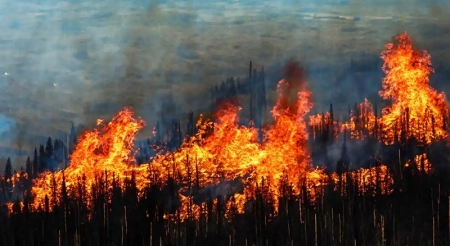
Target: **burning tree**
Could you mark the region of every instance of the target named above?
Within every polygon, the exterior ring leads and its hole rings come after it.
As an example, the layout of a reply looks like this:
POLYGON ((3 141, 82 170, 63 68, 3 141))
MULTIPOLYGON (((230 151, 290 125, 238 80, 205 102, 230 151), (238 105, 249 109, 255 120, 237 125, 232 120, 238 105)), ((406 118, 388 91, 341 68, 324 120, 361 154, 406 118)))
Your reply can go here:
MULTIPOLYGON (((46 245, 77 245, 95 242, 100 245, 173 244, 179 245, 228 243, 234 245, 258 244, 315 245, 367 245, 378 240, 384 245, 395 245, 418 242, 435 243, 436 238, 449 241, 443 234, 450 230, 442 221, 449 216, 448 188, 450 183, 432 171, 438 170, 428 158, 430 151, 424 147, 447 136, 445 125, 448 105, 444 93, 438 93, 428 85, 431 68, 430 57, 426 52, 415 50, 410 37, 405 33, 400 35, 382 51, 383 69, 386 75, 380 97, 393 101, 378 118, 377 109, 368 100, 355 105, 347 122, 336 122, 334 110, 305 119, 313 105, 302 67, 296 61, 289 61, 277 86, 278 98, 272 110, 273 123, 262 129, 261 124, 240 125, 239 116, 241 108, 235 101, 231 103, 222 102, 214 121, 202 117, 194 124, 193 113, 189 113, 189 120, 184 142, 179 121, 171 121, 172 134, 168 144, 147 163, 142 159, 135 163, 134 135, 146 124, 140 119, 136 119, 130 107, 122 110, 108 123, 99 122, 97 129, 86 132, 79 138, 76 147, 70 146, 71 162, 65 169, 56 171, 48 170, 48 159, 60 161, 65 156, 62 142, 49 140, 36 151, 33 160, 27 160, 27 169, 13 174, 9 159, 3 182, 3 190, 10 191, 8 184, 24 196, 23 201, 9 202, 10 219, 1 218, 16 227, 26 219, 37 223, 28 226, 29 237, 46 245), (344 134, 344 140, 337 173, 313 166, 309 137, 320 138, 319 155, 326 155, 326 149, 344 134), (361 144, 365 142, 379 144, 396 151, 397 156, 383 153, 369 153, 368 168, 351 169, 352 156, 358 153, 347 153, 351 141, 361 144), (409 224, 433 236, 427 241, 409 229, 409 224), (416 139, 416 145, 423 147, 420 153, 411 150, 411 139, 416 139), (36 177, 29 193, 23 181, 36 177), (420 172, 407 172, 412 165, 420 172), (404 238, 398 231, 413 236, 404 238), (404 216, 399 223, 397 216, 404 216), (418 184, 429 184, 429 188, 418 184)), ((255 101, 265 102, 265 98, 259 94, 266 89, 254 83, 256 72, 250 68, 249 74, 252 118, 255 101)), ((226 97, 235 97, 240 86, 230 79, 227 83, 231 91, 226 97)), ((1 228, 9 238, 6 242, 22 241, 5 232, 17 235, 7 228, 1 228)), ((154 133, 157 144, 163 145, 158 124, 154 133)))
POLYGON ((383 90, 378 93, 383 99, 392 100, 392 105, 383 109, 381 120, 385 133, 382 137, 385 142, 392 144, 399 137, 403 136, 407 138, 414 137, 419 141, 425 143, 431 143, 433 140, 445 138, 447 134, 444 123, 445 120, 448 116, 448 103, 444 93, 439 93, 429 86, 429 76, 434 71, 431 67, 430 55, 425 51, 418 50, 414 48, 412 38, 405 32, 395 38, 394 42, 387 44, 381 56, 384 61, 383 70, 386 75, 383 80, 382 85, 383 90))

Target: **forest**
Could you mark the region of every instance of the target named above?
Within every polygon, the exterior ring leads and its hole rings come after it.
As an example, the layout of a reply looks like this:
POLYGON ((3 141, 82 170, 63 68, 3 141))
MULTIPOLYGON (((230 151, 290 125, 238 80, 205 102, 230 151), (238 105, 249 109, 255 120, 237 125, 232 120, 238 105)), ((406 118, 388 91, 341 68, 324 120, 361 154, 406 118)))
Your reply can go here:
POLYGON ((351 106, 347 115, 338 117, 331 104, 327 112, 312 115, 313 99, 305 78, 306 70, 298 61, 290 60, 283 66, 276 90, 278 95, 274 105, 268 105, 267 75, 263 68, 256 70, 250 61, 248 75, 244 78, 230 77, 210 90, 210 112, 196 113, 188 112, 183 120, 169 118, 161 114, 151 136, 144 140, 135 140, 136 133, 146 124, 127 107, 106 123, 100 123, 94 131, 78 132, 73 124, 66 140, 48 138, 47 142, 37 147, 20 170, 14 170, 10 158, 0 179, 0 245, 128 245, 421 245, 448 245, 450 241, 450 214, 449 123, 449 105, 445 95, 430 86, 430 77, 434 71, 427 52, 416 47, 406 31, 384 47, 380 59, 364 65, 352 61, 349 68, 353 73, 375 65, 383 71, 381 98, 391 103, 381 108, 367 100, 351 106), (249 119, 239 119, 241 107, 249 110, 249 119), (248 98, 245 105, 241 102, 243 97, 248 98), (214 115, 211 120, 206 114, 214 115))

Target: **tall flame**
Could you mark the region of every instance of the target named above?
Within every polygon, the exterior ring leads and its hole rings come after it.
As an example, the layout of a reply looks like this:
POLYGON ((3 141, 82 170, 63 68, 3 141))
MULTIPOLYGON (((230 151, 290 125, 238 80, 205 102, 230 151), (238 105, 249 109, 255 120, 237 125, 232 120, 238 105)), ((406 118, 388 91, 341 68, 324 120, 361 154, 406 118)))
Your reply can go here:
MULTIPOLYGON (((275 124, 263 130, 265 137, 262 142, 258 140, 259 134, 256 128, 238 125, 238 114, 241 108, 231 104, 225 104, 216 115, 216 123, 201 119, 197 123, 198 133, 183 143, 179 150, 173 153, 160 153, 148 164, 138 166, 132 165, 131 158, 134 137, 137 131, 144 125, 143 121, 134 119, 131 109, 125 109, 113 118, 103 129, 85 133, 81 138, 71 158, 71 163, 67 169, 53 173, 45 172, 37 178, 32 189, 34 197, 33 209, 42 209, 46 202, 50 205, 56 205, 64 192, 77 193, 75 187, 81 184, 89 189, 99 179, 109 175, 111 189, 113 176, 118 182, 133 177, 139 190, 143 191, 153 183, 162 183, 170 178, 174 179, 180 188, 181 217, 198 216, 203 201, 201 197, 203 190, 209 187, 218 187, 226 181, 237 180, 245 187, 242 191, 229 184, 222 189, 210 189, 210 196, 235 196, 234 202, 241 212, 246 199, 254 199, 257 189, 267 185, 268 198, 272 200, 276 211, 282 183, 289 184, 298 195, 302 185, 314 186, 322 180, 321 172, 312 168, 307 143, 308 137, 304 118, 313 105, 310 101, 311 94, 306 88, 294 67, 290 67, 292 73, 287 78, 280 81, 278 85, 279 98, 272 111, 275 124), (297 92, 294 98, 292 92, 297 92)), ((85 198, 92 196, 91 192, 86 192, 85 198)))
POLYGON ((426 51, 414 50, 412 38, 405 32, 396 37, 394 42, 386 45, 381 57, 384 61, 383 70, 386 75, 382 82, 382 89, 379 93, 383 99, 388 99, 392 101, 392 105, 383 109, 382 114, 381 122, 387 131, 386 136, 384 136, 386 142, 390 143, 394 142, 395 136, 415 137, 418 141, 429 143, 434 139, 444 138, 446 134, 443 121, 447 115, 448 109, 446 98, 444 93, 439 93, 429 86, 429 76, 434 71, 431 67, 430 55, 426 51))
POLYGON ((136 132, 144 126, 144 121, 133 119, 133 113, 130 109, 126 108, 114 117, 111 122, 104 126, 102 130, 95 130, 85 133, 80 137, 79 142, 74 151, 71 157, 71 164, 65 169, 54 173, 48 172, 42 173, 34 182, 31 192, 35 197, 32 206, 35 209, 44 209, 46 199, 48 199, 50 208, 59 202, 58 197, 62 197, 62 183, 68 191, 76 192, 75 186, 83 181, 83 185, 87 188, 88 194, 77 194, 84 196, 87 202, 91 198, 90 189, 99 178, 105 175, 113 175, 119 180, 129 177, 133 169, 130 168, 132 158, 133 142, 136 132))
MULTIPOLYGON (((311 94, 303 79, 303 70, 294 62, 290 62, 286 68, 285 78, 278 82, 278 99, 272 111, 274 123, 264 129, 238 125, 240 108, 233 104, 226 104, 217 112, 215 123, 201 118, 197 123, 198 132, 184 141, 179 149, 173 153, 160 152, 147 164, 137 166, 132 162, 134 136, 144 125, 144 121, 133 118, 133 112, 127 108, 120 112, 100 130, 84 133, 71 157, 71 163, 66 169, 53 173, 47 172, 42 174, 35 180, 32 190, 34 198, 32 205, 33 210, 50 209, 60 203, 60 199, 68 195, 85 197, 86 206, 92 206, 91 200, 95 195, 92 188, 105 180, 105 190, 109 190, 118 183, 133 180, 141 194, 152 185, 172 185, 178 188, 171 196, 177 196, 181 203, 179 210, 181 218, 198 217, 204 209, 205 202, 213 200, 216 204, 221 198, 229 210, 234 205, 238 212, 243 212, 247 201, 257 199, 256 194, 264 189, 265 200, 272 202, 275 212, 278 208, 278 200, 287 186, 294 195, 299 195, 306 191, 313 201, 321 189, 315 189, 330 181, 339 184, 346 181, 356 183, 361 193, 374 193, 373 187, 381 183, 380 194, 391 194, 393 181, 388 168, 381 164, 369 169, 362 169, 341 175, 333 174, 329 180, 322 169, 312 167, 308 146, 307 126, 304 119, 312 107, 311 94), (264 134, 264 139, 260 139, 260 129, 264 134)), ((446 137, 443 120, 447 115, 447 102, 444 93, 438 93, 429 86, 429 76, 432 71, 429 53, 413 49, 411 37, 405 32, 397 37, 394 43, 387 44, 381 56, 384 61, 383 70, 386 74, 382 84, 383 90, 379 93, 382 98, 392 100, 392 105, 383 109, 381 118, 377 118, 374 108, 367 100, 353 109, 349 122, 342 124, 341 129, 349 130, 352 138, 363 139, 369 135, 375 136, 388 145, 403 137, 414 137, 423 143, 446 137)), ((319 129, 325 120, 333 130, 339 126, 330 113, 319 116, 311 116, 309 125, 314 129, 319 129)), ((421 156, 422 170, 429 173, 432 169, 425 156, 421 156)))

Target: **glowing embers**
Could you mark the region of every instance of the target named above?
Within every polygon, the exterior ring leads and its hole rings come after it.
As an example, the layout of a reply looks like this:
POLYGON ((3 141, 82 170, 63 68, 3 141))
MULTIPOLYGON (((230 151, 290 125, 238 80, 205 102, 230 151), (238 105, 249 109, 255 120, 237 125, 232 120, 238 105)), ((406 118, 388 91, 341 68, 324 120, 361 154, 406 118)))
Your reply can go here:
POLYGON ((382 164, 369 168, 361 168, 354 171, 346 172, 340 175, 334 172, 331 176, 333 181, 335 185, 335 190, 340 192, 343 195, 347 193, 346 187, 348 189, 350 182, 354 186, 356 191, 361 195, 366 194, 375 196, 376 195, 387 195, 392 193, 394 181, 393 177, 390 173, 388 167, 382 164))
POLYGON ((369 137, 375 137, 377 129, 377 119, 375 115, 373 106, 366 98, 365 101, 355 106, 353 110, 351 111, 350 118, 349 122, 342 124, 341 128, 341 132, 345 131, 349 132, 350 137, 357 140, 363 140, 369 137))
POLYGON ((427 174, 432 174, 434 170, 432 166, 430 161, 429 161, 426 153, 422 153, 424 154, 419 154, 414 157, 415 158, 408 160, 403 167, 411 169, 413 172, 417 172, 427 174))

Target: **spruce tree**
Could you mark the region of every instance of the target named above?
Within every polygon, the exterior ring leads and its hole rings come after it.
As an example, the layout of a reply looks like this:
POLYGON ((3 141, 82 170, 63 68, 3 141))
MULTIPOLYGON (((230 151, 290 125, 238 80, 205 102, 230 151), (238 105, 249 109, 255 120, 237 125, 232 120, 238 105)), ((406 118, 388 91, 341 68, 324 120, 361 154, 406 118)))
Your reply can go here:
POLYGON ((40 145, 39 150, 39 163, 38 172, 40 173, 44 172, 47 168, 46 161, 46 154, 43 145, 40 145))
POLYGON ((10 198, 11 200, 13 187, 12 182, 13 184, 12 180, 13 172, 12 168, 11 159, 8 157, 6 164, 4 175, 6 183, 5 185, 7 196, 8 194, 9 200, 10 198))
POLYGON ((45 149, 46 155, 48 158, 52 156, 54 151, 54 147, 53 146, 51 137, 49 137, 46 144, 46 148, 45 149))
POLYGON ((53 147, 54 149, 54 154, 55 158, 57 161, 57 162, 61 161, 61 150, 60 141, 57 139, 55 139, 53 147))
POLYGON ((29 178, 31 178, 33 174, 33 166, 31 162, 30 157, 28 157, 26 161, 26 171, 29 178))
POLYGON ((39 172, 37 171, 39 171, 38 166, 39 161, 38 156, 37 148, 35 148, 34 152, 33 163, 32 176, 33 178, 36 177, 39 172))
POLYGON ((4 176, 7 181, 9 181, 12 177, 12 168, 11 159, 8 157, 6 164, 4 176))
POLYGON ((68 153, 69 155, 73 152, 78 141, 77 139, 75 127, 73 123, 73 121, 71 125, 71 130, 70 132, 68 144, 70 146, 67 146, 68 153))
POLYGON ((187 131, 187 135, 192 136, 196 135, 195 134, 195 125, 194 120, 193 113, 191 110, 188 114, 188 118, 187 131))

